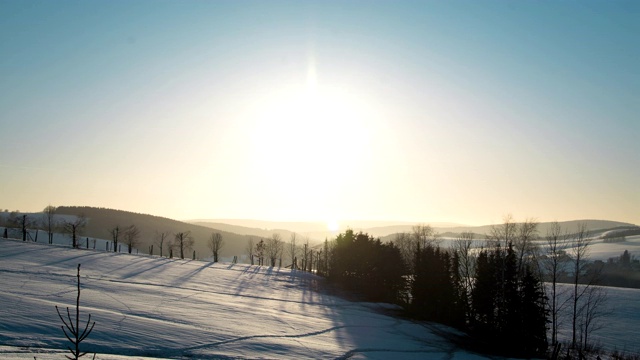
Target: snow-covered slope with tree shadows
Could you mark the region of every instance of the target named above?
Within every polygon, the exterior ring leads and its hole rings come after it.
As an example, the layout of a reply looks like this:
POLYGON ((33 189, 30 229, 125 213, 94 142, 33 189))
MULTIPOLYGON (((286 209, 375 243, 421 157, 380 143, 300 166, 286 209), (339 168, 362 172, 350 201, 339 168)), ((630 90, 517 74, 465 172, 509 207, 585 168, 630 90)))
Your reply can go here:
POLYGON ((360 358, 400 359, 437 358, 470 358, 483 357, 460 349, 447 340, 455 331, 433 324, 421 324, 386 315, 392 306, 351 301, 325 291, 321 278, 285 269, 171 259, 94 251, 0 239, 0 356, 7 358, 13 349, 30 352, 42 359, 62 357, 61 352, 68 344, 60 328, 61 324, 54 307, 74 307, 76 294, 76 266, 81 262, 81 319, 91 313, 96 327, 83 345, 84 349, 93 352, 146 357, 216 359, 222 358, 333 359, 360 358))

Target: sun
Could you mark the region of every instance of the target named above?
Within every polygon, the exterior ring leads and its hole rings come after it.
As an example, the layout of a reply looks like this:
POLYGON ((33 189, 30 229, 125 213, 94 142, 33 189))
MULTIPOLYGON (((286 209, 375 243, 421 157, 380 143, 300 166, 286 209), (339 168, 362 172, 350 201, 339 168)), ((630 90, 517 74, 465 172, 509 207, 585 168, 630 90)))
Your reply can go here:
MULTIPOLYGON (((246 145, 244 166, 255 176, 260 178, 259 194, 269 198, 270 202, 282 209, 295 209, 296 216, 320 219, 329 219, 342 215, 339 211, 339 205, 354 194, 354 188, 363 192, 363 175, 374 169, 379 158, 377 149, 382 149, 378 142, 385 136, 381 112, 376 111, 375 102, 368 98, 367 92, 348 82, 322 82, 316 70, 315 61, 310 58, 306 81, 279 84, 275 84, 251 102, 243 114, 243 126, 239 127, 246 145)), ((339 231, 337 222, 332 221, 327 223, 329 231, 339 231)))
POLYGON ((318 86, 311 90, 304 88, 288 88, 278 92, 268 98, 256 109, 255 120, 249 128, 247 145, 251 150, 251 166, 263 179, 263 187, 281 201, 288 198, 302 199, 304 203, 314 206, 344 197, 347 188, 351 188, 356 179, 352 177, 359 173, 359 169, 370 162, 373 127, 368 124, 369 117, 365 106, 354 96, 336 88, 318 86))
POLYGON ((328 230, 332 232, 336 232, 339 231, 339 225, 338 221, 334 220, 329 220, 327 224, 328 230))

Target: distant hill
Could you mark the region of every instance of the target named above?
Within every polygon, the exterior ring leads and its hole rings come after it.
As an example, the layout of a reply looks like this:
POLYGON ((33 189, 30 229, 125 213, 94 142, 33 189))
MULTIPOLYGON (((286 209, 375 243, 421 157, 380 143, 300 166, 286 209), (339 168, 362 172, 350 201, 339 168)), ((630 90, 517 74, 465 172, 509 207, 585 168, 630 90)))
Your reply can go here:
POLYGON ((88 223, 82 234, 86 236, 111 240, 109 230, 117 225, 123 227, 135 224, 140 230, 140 237, 141 243, 138 247, 141 252, 147 252, 150 245, 154 243, 157 232, 167 232, 171 234, 169 239, 173 240, 174 233, 190 231, 195 242, 194 249, 198 258, 211 257, 210 251, 207 246, 208 239, 212 233, 219 232, 223 237, 225 243, 221 251, 221 257, 241 256, 246 253, 245 249, 250 236, 241 235, 222 229, 201 226, 161 217, 119 210, 90 207, 59 206, 57 213, 61 215, 85 215, 88 219, 88 223))
MULTIPOLYGON (((636 227, 635 224, 614 221, 602 220, 588 220, 576 220, 559 222, 562 228, 569 233, 576 232, 580 223, 585 223, 588 231, 594 236, 609 230, 620 228, 636 227)), ((491 228, 496 225, 484 225, 482 226, 441 227, 434 227, 435 231, 439 232, 442 237, 456 237, 463 232, 472 232, 476 234, 476 238, 480 238, 491 233, 491 228)), ((411 232, 413 226, 399 226, 394 228, 395 232, 386 236, 382 236, 382 240, 386 241, 394 239, 396 233, 405 232, 411 232)), ((552 222, 542 222, 538 224, 538 235, 545 236, 550 229, 552 222)))
POLYGON ((304 233, 320 231, 327 231, 327 223, 319 222, 300 222, 290 221, 286 222, 278 221, 271 221, 247 219, 193 219, 186 222, 193 223, 206 223, 223 224, 237 226, 239 230, 258 229, 269 231, 280 229, 285 229, 292 232, 300 233, 304 233))
MULTIPOLYGON (((562 228, 571 233, 577 231, 579 223, 585 223, 588 231, 592 232, 626 226, 635 226, 635 224, 604 220, 599 220, 586 219, 582 220, 576 220, 559 222, 562 228)), ((436 228, 436 230, 441 232, 460 233, 466 231, 471 231, 480 234, 489 234, 493 225, 483 225, 485 226, 469 227, 458 227, 442 229, 443 228, 436 228)), ((543 236, 550 230, 551 222, 540 222, 538 225, 538 233, 543 236)))
MULTIPOLYGON (((375 237, 379 237, 387 240, 402 232, 410 232, 417 223, 384 221, 342 221, 338 232, 329 231, 326 223, 316 222, 280 222, 240 219, 219 219, 217 220, 194 220, 190 223, 245 235, 251 235, 261 237, 269 237, 275 231, 280 232, 284 239, 288 240, 290 232, 294 232, 310 238, 312 242, 322 241, 326 238, 331 239, 348 228, 358 232, 361 231, 375 237)), ((492 225, 470 226, 452 223, 424 223, 430 225, 444 237, 457 237, 460 233, 469 231, 475 233, 477 238, 481 238, 490 233, 492 225)), ((579 223, 586 223, 588 231, 597 232, 622 227, 636 226, 636 225, 622 222, 602 220, 575 220, 559 222, 561 226, 569 232, 576 232, 579 223)), ((544 236, 550 228, 551 222, 541 222, 538 226, 539 235, 544 236)))
MULTIPOLYGON (((339 223, 340 227, 340 231, 329 231, 327 223, 321 222, 283 222, 243 219, 201 219, 199 220, 190 220, 189 223, 210 227, 218 228, 235 233, 240 234, 268 237, 275 231, 280 232, 284 239, 288 239, 291 232, 294 232, 303 236, 309 237, 311 241, 322 241, 326 238, 331 238, 336 236, 340 232, 344 232, 347 228, 368 233, 373 236, 377 237, 392 234, 409 229, 417 223, 413 222, 387 221, 345 220, 339 223)), ((444 227, 459 227, 464 225, 453 223, 432 223, 432 226, 444 227)))
MULTIPOLYGON (((253 236, 257 238, 270 238, 275 233, 279 233, 283 241, 288 242, 291 236, 295 232, 284 229, 274 229, 270 230, 255 228, 233 225, 222 223, 202 221, 204 222, 197 221, 195 222, 189 222, 189 223, 200 226, 219 230, 237 234, 240 235, 246 235, 253 236)), ((299 243, 303 240, 305 236, 304 234, 296 233, 297 235, 296 241, 299 243)))
MULTIPOLYGON (((351 227, 355 231, 361 231, 367 233, 372 236, 377 237, 381 237, 402 232, 411 232, 412 228, 419 223, 409 223, 411 224, 380 226, 365 228, 351 227)), ((451 223, 420 223, 421 224, 428 224, 440 232, 449 231, 453 231, 450 229, 456 229, 462 227, 468 227, 468 226, 459 224, 451 223)))

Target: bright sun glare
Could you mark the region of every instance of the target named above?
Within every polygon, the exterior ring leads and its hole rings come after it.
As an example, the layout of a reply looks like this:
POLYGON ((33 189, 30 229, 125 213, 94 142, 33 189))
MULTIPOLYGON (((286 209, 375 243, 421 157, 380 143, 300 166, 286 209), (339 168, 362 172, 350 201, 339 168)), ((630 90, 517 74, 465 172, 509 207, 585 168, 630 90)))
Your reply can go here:
POLYGON ((250 128, 247 147, 249 166, 261 179, 263 191, 268 191, 268 196, 277 202, 279 209, 296 207, 296 216, 317 219, 334 219, 343 216, 339 211, 341 203, 356 191, 365 191, 362 176, 367 170, 374 167, 377 154, 373 145, 381 136, 384 126, 374 102, 367 98, 367 92, 349 83, 333 83, 323 82, 312 58, 310 57, 306 81, 302 83, 273 84, 263 96, 255 99, 245 112, 242 132, 250 128))
POLYGON ((327 225, 328 225, 328 230, 332 232, 337 232, 339 229, 339 224, 336 220, 333 220, 329 221, 327 225))
MULTIPOLYGON (((356 173, 371 161, 372 155, 370 149, 375 130, 371 123, 370 106, 365 106, 363 101, 344 88, 323 86, 312 81, 305 87, 290 87, 281 89, 262 101, 254 108, 251 143, 252 148, 251 157, 255 168, 266 174, 278 172, 277 176, 265 177, 266 185, 278 198, 293 201, 304 198, 308 206, 321 203, 326 204, 343 197, 347 188, 354 186, 356 173)), ((327 217, 336 216, 319 209, 313 209, 307 215, 327 217)))
POLYGON ((289 164, 294 163, 299 166, 309 165, 319 169, 340 171, 351 162, 359 159, 363 148, 368 141, 368 129, 365 125, 363 117, 356 107, 357 105, 339 93, 319 90, 282 94, 282 96, 272 100, 260 114, 255 134, 262 156, 267 163, 275 164, 285 162, 289 164))

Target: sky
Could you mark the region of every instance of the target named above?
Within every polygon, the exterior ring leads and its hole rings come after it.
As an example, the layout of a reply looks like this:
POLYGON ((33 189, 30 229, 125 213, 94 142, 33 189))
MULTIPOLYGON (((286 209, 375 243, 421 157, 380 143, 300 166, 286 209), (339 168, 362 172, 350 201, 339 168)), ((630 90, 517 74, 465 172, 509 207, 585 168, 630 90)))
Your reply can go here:
POLYGON ((225 218, 340 222, 346 219, 457 223, 475 225, 498 223, 508 213, 518 220, 608 219, 640 224, 640 2, 633 1, 226 1, 2 1, 0 10, 0 209, 39 211, 49 204, 107 207, 185 220, 225 218))

